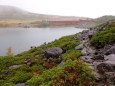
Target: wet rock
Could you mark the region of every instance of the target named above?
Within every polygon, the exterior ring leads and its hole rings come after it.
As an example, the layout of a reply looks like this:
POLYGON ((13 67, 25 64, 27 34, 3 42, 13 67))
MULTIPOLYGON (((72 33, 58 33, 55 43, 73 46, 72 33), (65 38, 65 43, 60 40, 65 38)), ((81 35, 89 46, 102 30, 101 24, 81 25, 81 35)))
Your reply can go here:
POLYGON ((50 57, 54 58, 58 58, 63 52, 64 51, 60 48, 58 47, 54 47, 49 49, 48 49, 44 51, 44 57, 46 58, 50 58, 50 57))
POLYGON ((83 48, 83 44, 81 44, 77 46, 76 45, 75 50, 82 50, 83 48))
POLYGON ((115 45, 113 46, 108 50, 106 51, 105 55, 115 54, 115 45))

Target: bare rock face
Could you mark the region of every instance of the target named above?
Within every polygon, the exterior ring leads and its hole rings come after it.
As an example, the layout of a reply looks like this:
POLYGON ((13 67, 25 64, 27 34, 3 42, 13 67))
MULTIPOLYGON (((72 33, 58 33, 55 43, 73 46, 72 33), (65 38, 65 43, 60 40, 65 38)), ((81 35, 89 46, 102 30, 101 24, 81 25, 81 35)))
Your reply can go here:
POLYGON ((47 58, 51 58, 49 57, 54 58, 58 58, 63 52, 63 50, 61 48, 57 47, 53 47, 53 48, 48 49, 44 51, 44 57, 47 58))

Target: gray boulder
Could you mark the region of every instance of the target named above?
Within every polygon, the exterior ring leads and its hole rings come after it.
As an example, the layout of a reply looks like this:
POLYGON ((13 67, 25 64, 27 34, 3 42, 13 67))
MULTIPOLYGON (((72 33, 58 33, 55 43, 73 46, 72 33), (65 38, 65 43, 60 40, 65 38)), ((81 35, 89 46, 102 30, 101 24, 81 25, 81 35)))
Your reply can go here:
POLYGON ((96 68, 98 72, 98 73, 103 74, 106 72, 115 72, 115 62, 113 61, 106 61, 104 62, 103 62, 97 65, 96 68))
POLYGON ((115 61, 115 54, 111 54, 107 56, 105 56, 105 60, 111 61, 115 61))
POLYGON ((92 63, 93 61, 91 56, 82 56, 79 58, 87 63, 92 63))
POLYGON ((76 45, 75 50, 82 50, 83 48, 83 44, 81 44, 77 46, 76 45))
POLYGON ((99 55, 94 55, 93 61, 94 60, 104 60, 104 55, 102 54, 97 54, 99 55))
POLYGON ((83 56, 87 56, 89 54, 86 48, 84 48, 81 52, 83 56))
POLYGON ((115 85, 115 72, 105 72, 104 77, 108 80, 106 81, 110 82, 115 85))
POLYGON ((92 30, 88 32, 88 37, 90 38, 95 34, 96 34, 97 31, 96 30, 92 30))
POLYGON ((115 45, 113 46, 108 50, 107 50, 105 54, 107 55, 114 54, 115 54, 115 45))
POLYGON ((46 58, 50 58, 50 57, 54 58, 58 58, 63 52, 64 51, 60 48, 58 47, 54 47, 46 50, 44 50, 44 57, 46 58))

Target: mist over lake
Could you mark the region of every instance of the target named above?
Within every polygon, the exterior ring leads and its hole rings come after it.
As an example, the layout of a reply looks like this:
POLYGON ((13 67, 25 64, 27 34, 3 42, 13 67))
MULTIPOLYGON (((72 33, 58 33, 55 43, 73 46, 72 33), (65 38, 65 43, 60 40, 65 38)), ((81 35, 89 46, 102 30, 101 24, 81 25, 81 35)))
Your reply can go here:
POLYGON ((6 55, 7 50, 10 46, 12 49, 14 54, 17 54, 30 49, 31 46, 38 46, 44 43, 45 41, 46 43, 56 40, 54 39, 58 39, 63 36, 74 34, 82 31, 84 29, 80 29, 69 27, 71 28, 67 27, 69 28, 28 28, 30 29, 24 28, 16 28, 0 29, 0 56, 2 56, 6 55))

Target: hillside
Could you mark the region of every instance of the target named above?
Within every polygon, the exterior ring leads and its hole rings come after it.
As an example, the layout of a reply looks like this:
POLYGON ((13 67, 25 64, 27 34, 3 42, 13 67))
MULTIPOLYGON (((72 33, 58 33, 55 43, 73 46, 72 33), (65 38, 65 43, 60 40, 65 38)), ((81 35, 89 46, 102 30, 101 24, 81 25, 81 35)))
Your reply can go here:
POLYGON ((89 30, 84 30, 83 32, 68 36, 65 36, 61 38, 50 43, 41 45, 42 46, 35 47, 27 51, 14 56, 13 55, 10 48, 8 55, 10 56, 1 56, 0 59, 0 85, 3 86, 114 86, 115 84, 115 33, 115 20, 104 23, 97 28, 97 27, 93 28, 89 30))
POLYGON ((85 21, 77 23, 76 27, 87 28, 95 27, 96 26, 104 23, 110 20, 111 20, 115 19, 115 16, 111 16, 107 15, 108 16, 103 16, 98 18, 87 21, 85 21))
POLYGON ((19 8, 11 6, 1 5, 0 6, 0 20, 5 20, 6 18, 6 20, 10 19, 15 20, 17 19, 22 20, 20 19, 24 20, 28 19, 26 20, 32 19, 36 20, 37 18, 37 20, 42 19, 53 19, 51 18, 56 19, 85 19, 87 18, 79 17, 75 17, 69 16, 71 17, 67 16, 60 16, 52 15, 38 14, 33 13, 25 11, 19 8))

